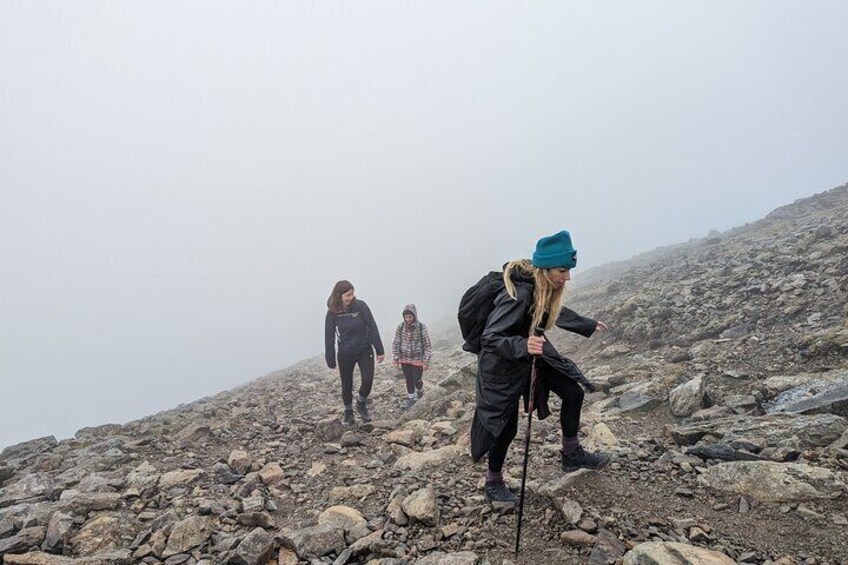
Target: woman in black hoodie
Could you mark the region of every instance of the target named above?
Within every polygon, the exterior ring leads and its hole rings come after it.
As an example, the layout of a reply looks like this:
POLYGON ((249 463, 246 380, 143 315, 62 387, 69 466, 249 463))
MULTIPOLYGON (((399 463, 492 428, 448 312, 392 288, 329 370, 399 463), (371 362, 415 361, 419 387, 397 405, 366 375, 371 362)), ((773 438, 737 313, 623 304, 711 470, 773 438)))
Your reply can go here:
POLYGON ((376 349, 377 363, 384 361, 384 349, 376 323, 370 310, 365 302, 356 298, 353 285, 349 281, 341 280, 336 283, 327 302, 328 309, 325 320, 325 356, 328 367, 332 369, 336 367, 336 338, 338 342, 338 364, 342 385, 342 396, 345 409, 343 423, 347 425, 354 425, 353 398, 353 373, 355 365, 360 367, 361 383, 356 401, 356 408, 364 424, 372 420, 366 402, 372 387, 374 372, 374 354, 376 349))

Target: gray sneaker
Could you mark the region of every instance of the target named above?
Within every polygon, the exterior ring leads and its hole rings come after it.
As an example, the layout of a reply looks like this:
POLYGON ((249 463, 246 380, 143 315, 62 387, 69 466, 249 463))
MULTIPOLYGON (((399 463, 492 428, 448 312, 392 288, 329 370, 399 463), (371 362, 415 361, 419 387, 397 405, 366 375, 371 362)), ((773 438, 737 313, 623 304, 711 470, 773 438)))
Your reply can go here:
POLYGON ((417 399, 408 397, 402 402, 401 407, 401 409, 405 411, 409 409, 416 403, 417 399))
POLYGON ((485 487, 485 499, 490 502, 517 503, 519 497, 509 489, 503 481, 489 482, 487 480, 485 487))
POLYGON ((345 410, 342 422, 344 426, 350 427, 355 424, 354 413, 352 408, 345 410))
POLYGON ((367 402, 359 402, 357 399, 356 404, 356 409, 363 423, 371 422, 372 418, 370 413, 367 407, 367 402))
POLYGON ((581 468, 590 469, 598 469, 606 466, 610 461, 610 457, 602 452, 588 452, 583 449, 581 445, 575 450, 570 456, 561 451, 562 462, 561 460, 562 470, 568 472, 574 471, 581 468))
POLYGON ((424 393, 423 388, 421 389, 417 389, 416 394, 417 394, 417 398, 420 399, 424 396, 424 393))

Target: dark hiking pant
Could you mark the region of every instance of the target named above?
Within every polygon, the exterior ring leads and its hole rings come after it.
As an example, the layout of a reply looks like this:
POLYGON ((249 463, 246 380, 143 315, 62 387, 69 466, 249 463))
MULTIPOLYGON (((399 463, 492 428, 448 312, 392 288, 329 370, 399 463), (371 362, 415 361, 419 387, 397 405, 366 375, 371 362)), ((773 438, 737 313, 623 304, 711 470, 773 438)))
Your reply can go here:
POLYGON ((546 387, 560 398, 562 402, 560 414, 560 421, 563 437, 576 437, 578 432, 584 394, 583 390, 579 384, 572 379, 561 376, 539 376, 543 379, 546 387))
MULTIPOLYGON (((583 390, 579 384, 571 379, 560 376, 540 377, 545 379, 545 384, 551 392, 559 396, 562 401, 562 405, 560 413, 560 421, 563 437, 576 437, 578 432, 584 394, 583 390)), ((517 403, 500 436, 495 437, 488 453, 488 469, 493 472, 501 472, 509 446, 516 436, 519 412, 517 403)))
POLYGON ((412 395, 417 390, 423 390, 423 367, 409 364, 400 364, 405 377, 407 393, 412 395))
POLYGON ((517 402, 515 408, 511 410, 511 414, 510 418, 505 425, 500 435, 495 438, 488 452, 488 470, 495 473, 501 472, 510 445, 517 433, 518 419, 519 412, 517 402))
POLYGON ((357 356, 350 357, 342 354, 338 354, 338 364, 342 385, 342 394, 344 405, 349 408, 353 403, 353 397, 352 393, 353 385, 353 375, 355 364, 359 366, 361 378, 361 384, 359 390, 359 395, 364 398, 367 398, 371 391, 374 373, 374 362, 373 349, 369 348, 357 356))

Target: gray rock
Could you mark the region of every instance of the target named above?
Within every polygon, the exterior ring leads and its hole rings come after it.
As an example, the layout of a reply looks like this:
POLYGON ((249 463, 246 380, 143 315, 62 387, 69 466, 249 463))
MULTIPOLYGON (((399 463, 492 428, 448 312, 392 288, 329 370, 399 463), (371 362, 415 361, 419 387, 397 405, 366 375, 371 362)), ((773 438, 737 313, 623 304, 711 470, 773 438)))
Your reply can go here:
POLYGON ((583 510, 580 504, 573 500, 565 498, 560 501, 559 508, 566 522, 571 525, 576 525, 581 519, 583 514, 583 510))
POLYGON ((55 437, 51 435, 26 441, 4 448, 0 454, 0 460, 6 461, 31 457, 38 454, 48 452, 58 446, 58 442, 55 437))
POLYGON ((403 500, 402 507, 404 514, 412 519, 420 522, 426 525, 435 526, 439 523, 440 511, 436 497, 435 492, 430 485, 411 494, 403 500))
POLYGON ((331 417, 325 418, 315 423, 315 432, 324 442, 332 442, 342 437, 346 430, 338 417, 331 417))
POLYGON ((640 411, 638 410, 647 411, 659 405, 660 401, 656 398, 641 390, 631 390, 621 395, 618 400, 617 407, 623 412, 640 411))
POLYGON ((766 408, 767 413, 775 413, 782 412, 807 414, 814 413, 827 413, 836 414, 848 418, 848 372, 843 372, 841 377, 838 381, 816 380, 783 392, 776 397, 766 408))
POLYGON ((69 490, 65 490, 60 497, 60 504, 61 508, 72 513, 79 514, 86 514, 93 511, 115 510, 122 506, 123 502, 123 496, 118 493, 101 492, 89 493, 81 493, 69 490))
POLYGON ((255 528, 245 537, 233 551, 232 555, 228 561, 229 564, 238 565, 264 565, 273 556, 275 547, 274 536, 270 534, 261 528, 255 528))
POLYGON ((476 553, 469 551, 465 551, 453 553, 447 553, 435 551, 422 558, 415 561, 414 565, 477 565, 479 558, 476 553))
POLYGON ((47 527, 45 539, 41 546, 43 550, 52 553, 60 552, 70 538, 74 523, 73 516, 60 512, 55 512, 51 518, 47 527))
POLYGON ((319 557, 334 552, 341 552, 346 546, 343 531, 330 525, 319 525, 298 530, 284 529, 277 534, 278 541, 283 545, 295 551, 300 558, 319 557))
POLYGON ((212 472, 216 482, 219 484, 228 485, 234 484, 240 481, 244 476, 233 471, 230 465, 220 462, 212 465, 212 472))
POLYGON ((719 334, 720 339, 736 339, 741 338, 746 336, 751 333, 751 328, 749 324, 739 324, 726 329, 719 334))
POLYGON ((699 376, 674 388, 669 394, 669 401, 672 413, 676 416, 681 417, 690 416, 703 405, 705 385, 702 377, 699 376))
POLYGON ((636 546, 625 555, 622 561, 623 565, 735 565, 735 561, 722 553, 687 544, 670 542, 647 542, 636 546))
POLYGON ((737 462, 721 463, 708 468, 699 476, 699 483, 714 489, 738 494, 750 499, 768 502, 800 501, 818 499, 838 498, 845 486, 831 470, 800 464, 765 461, 746 462, 737 462))
POLYGON ((54 493, 56 486, 54 480, 48 475, 44 473, 29 473, 18 481, 0 489, 0 508, 23 502, 36 502, 44 500, 51 497, 54 493))
POLYGON ((352 507, 338 505, 325 509, 318 517, 318 525, 326 524, 339 529, 343 530, 348 543, 352 543, 370 534, 371 530, 367 526, 367 522, 360 512, 352 507))
POLYGON ((14 471, 11 467, 1 464, 0 465, 0 486, 9 479, 14 476, 14 471))
POLYGON ((784 444, 788 438, 796 438, 801 448, 810 448, 826 446, 838 438, 848 427, 848 421, 838 416, 827 414, 814 415, 773 414, 757 418, 745 417, 730 417, 678 426, 670 430, 674 439, 679 445, 693 445, 707 434, 724 439, 725 443, 737 439, 764 439, 768 445, 776 446, 784 444))
POLYGON ((119 549, 125 544, 123 538, 133 539, 135 533, 131 528, 131 523, 127 515, 111 512, 97 514, 85 523, 76 534, 69 540, 69 544, 74 552, 81 555, 93 555, 119 549))
POLYGON ((29 551, 31 548, 40 546, 44 540, 46 535, 46 528, 38 526, 36 527, 24 528, 15 535, 11 537, 0 540, 0 558, 9 553, 19 553, 29 551))
POLYGON ((394 465, 395 469, 407 471, 420 471, 425 469, 441 467, 450 462, 465 452, 465 449, 456 445, 449 445, 438 449, 419 452, 413 452, 398 458, 394 465))
POLYGON ((595 565, 607 565, 616 561, 622 557, 628 548, 609 530, 600 530, 597 535, 595 544, 589 556, 588 563, 595 565))
POLYGON ((228 457, 228 465, 235 474, 244 475, 250 471, 252 464, 252 460, 247 452, 242 450, 233 450, 228 457))
POLYGON ((377 530, 358 540, 350 546, 351 551, 353 556, 358 556, 369 552, 373 552, 375 548, 382 542, 383 530, 377 530))
POLYGON ((551 481, 546 481, 540 484, 535 483, 529 484, 530 488, 539 494, 548 497, 557 506, 560 499, 565 497, 570 489, 577 487, 598 472, 586 469, 580 469, 573 472, 564 474, 551 481))
POLYGON ((7 565, 118 565, 109 562, 106 558, 90 557, 73 558, 39 552, 31 552, 23 554, 8 554, 4 556, 4 564, 7 565))
POLYGON ((763 459, 755 454, 740 450, 734 449, 731 445, 724 443, 718 443, 709 445, 698 445, 687 449, 686 453, 690 455, 694 455, 703 460, 718 459, 718 460, 731 461, 745 460, 750 461, 763 459))
POLYGON ((166 548, 163 556, 167 557, 177 554, 186 552, 204 543, 209 537, 212 532, 213 528, 212 522, 209 518, 201 516, 191 516, 174 524, 169 535, 166 548))

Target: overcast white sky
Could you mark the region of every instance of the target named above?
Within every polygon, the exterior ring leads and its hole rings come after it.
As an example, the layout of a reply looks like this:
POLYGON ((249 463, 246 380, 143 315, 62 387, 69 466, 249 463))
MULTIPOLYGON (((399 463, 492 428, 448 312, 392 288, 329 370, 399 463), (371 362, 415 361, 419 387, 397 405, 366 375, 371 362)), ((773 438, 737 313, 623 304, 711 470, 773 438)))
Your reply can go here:
POLYGON ((573 234, 581 269, 760 218, 773 208, 848 181, 848 35, 846 2, 345 2, 4 2, 0 7, 0 447, 41 435, 71 436, 80 427, 133 419, 235 386, 321 351, 326 297, 336 279, 349 278, 372 308, 387 343, 405 302, 415 301, 424 322, 452 315, 463 289, 506 259, 529 255, 537 238, 567 227, 573 234))

